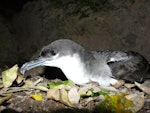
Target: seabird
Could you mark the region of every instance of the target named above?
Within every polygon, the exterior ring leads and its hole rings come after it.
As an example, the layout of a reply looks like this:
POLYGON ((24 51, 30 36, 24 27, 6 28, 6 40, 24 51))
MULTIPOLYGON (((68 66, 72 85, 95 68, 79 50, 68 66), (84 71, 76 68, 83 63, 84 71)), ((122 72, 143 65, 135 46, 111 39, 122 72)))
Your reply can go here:
POLYGON ((107 86, 115 84, 119 79, 121 79, 133 82, 133 81, 142 82, 147 79, 150 78, 150 67, 149 63, 143 56, 136 52, 130 51, 108 51, 110 50, 102 51, 89 51, 79 44, 71 40, 67 39, 59 39, 42 48, 40 55, 36 60, 25 63, 20 69, 20 72, 23 74, 27 71, 38 66, 48 66, 57 67, 61 69, 67 78, 71 80, 75 83, 79 85, 83 85, 91 81, 97 82, 101 85, 103 86, 107 86))

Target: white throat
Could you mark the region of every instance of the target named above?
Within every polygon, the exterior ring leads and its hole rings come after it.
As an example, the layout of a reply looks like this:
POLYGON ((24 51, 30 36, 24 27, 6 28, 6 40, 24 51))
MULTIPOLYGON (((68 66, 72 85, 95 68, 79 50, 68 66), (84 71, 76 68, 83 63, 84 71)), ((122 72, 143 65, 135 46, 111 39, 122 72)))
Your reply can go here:
POLYGON ((87 73, 84 67, 84 64, 82 63, 80 58, 79 55, 75 54, 71 56, 66 56, 60 57, 60 58, 56 56, 53 60, 49 61, 46 62, 46 66, 49 66, 56 67, 60 68, 68 79, 73 81, 75 83, 81 85, 83 85, 89 82, 89 75, 87 75, 87 73))

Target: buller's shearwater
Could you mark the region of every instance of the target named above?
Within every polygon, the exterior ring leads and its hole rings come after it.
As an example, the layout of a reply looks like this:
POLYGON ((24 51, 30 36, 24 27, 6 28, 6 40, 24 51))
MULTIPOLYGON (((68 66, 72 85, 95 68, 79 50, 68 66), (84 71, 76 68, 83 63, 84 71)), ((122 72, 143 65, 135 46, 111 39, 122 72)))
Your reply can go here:
POLYGON ((105 86, 109 86, 110 84, 114 84, 119 80, 117 79, 121 79, 133 82, 133 81, 142 82, 148 78, 150 78, 150 67, 149 63, 143 56, 138 53, 130 51, 125 52, 121 51, 89 51, 77 43, 71 40, 67 39, 59 39, 46 46, 42 48, 39 58, 36 60, 25 63, 21 68, 20 71, 23 75, 27 70, 29 70, 38 66, 48 66, 57 67, 61 69, 67 78, 71 80, 75 83, 79 85, 83 85, 89 82, 90 81, 98 82, 100 85, 105 86))

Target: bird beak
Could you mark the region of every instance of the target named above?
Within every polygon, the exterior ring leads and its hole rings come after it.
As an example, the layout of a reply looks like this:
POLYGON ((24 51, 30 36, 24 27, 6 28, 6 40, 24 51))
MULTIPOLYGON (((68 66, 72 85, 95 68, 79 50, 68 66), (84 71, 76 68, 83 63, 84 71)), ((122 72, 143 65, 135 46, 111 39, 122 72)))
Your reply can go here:
POLYGON ((20 69, 21 74, 23 74, 27 71, 36 67, 41 66, 46 66, 47 62, 47 59, 43 58, 39 58, 39 59, 32 61, 26 63, 22 65, 22 67, 20 69))

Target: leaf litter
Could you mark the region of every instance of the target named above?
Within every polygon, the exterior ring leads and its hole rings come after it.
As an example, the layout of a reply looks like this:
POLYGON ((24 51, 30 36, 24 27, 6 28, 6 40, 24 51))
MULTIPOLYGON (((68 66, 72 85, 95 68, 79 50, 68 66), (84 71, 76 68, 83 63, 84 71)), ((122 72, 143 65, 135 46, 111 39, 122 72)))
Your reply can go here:
POLYGON ((46 84, 42 77, 37 77, 39 78, 35 80, 29 79, 25 80, 22 75, 18 74, 19 67, 16 65, 11 68, 2 72, 1 75, 2 75, 0 91, 0 102, 1 106, 4 102, 11 100, 13 94, 17 93, 18 92, 25 92, 26 96, 30 97, 36 101, 43 101, 54 100, 72 108, 85 108, 89 103, 93 102, 95 107, 94 107, 98 112, 99 113, 104 113, 109 111, 111 113, 132 113, 137 112, 144 107, 145 97, 150 94, 150 89, 148 85, 142 84, 136 82, 132 84, 128 84, 126 83, 122 80, 119 81, 116 85, 107 87, 101 86, 100 86, 96 83, 92 82, 83 86, 79 86, 74 84, 73 82, 69 80, 63 81, 59 81, 52 83, 50 81, 46 81, 46 84), (23 85, 19 86, 18 85, 22 83, 23 81, 23 85), (137 87, 141 90, 137 90, 136 88, 137 87))

